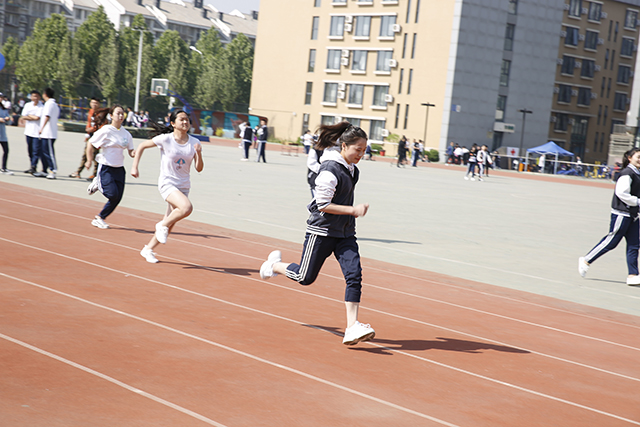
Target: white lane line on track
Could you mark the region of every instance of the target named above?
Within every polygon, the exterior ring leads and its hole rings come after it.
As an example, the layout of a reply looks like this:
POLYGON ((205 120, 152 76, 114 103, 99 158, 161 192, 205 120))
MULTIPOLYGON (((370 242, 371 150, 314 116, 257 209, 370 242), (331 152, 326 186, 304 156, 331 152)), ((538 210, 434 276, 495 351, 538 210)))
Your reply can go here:
MULTIPOLYGON (((603 339, 582 334, 524 320, 485 311, 423 296, 404 292, 374 285, 366 284, 368 286, 387 291, 401 294, 459 308, 524 324, 574 336, 625 348, 640 352, 640 348, 630 346, 603 339)), ((137 249, 123 245, 75 233, 60 229, 39 224, 16 218, 6 216, 0 214, 1 217, 25 223, 76 236, 126 248, 137 252, 137 249)), ((244 254, 200 244, 188 242, 175 237, 172 241, 176 241, 190 245, 197 246, 230 254, 255 259, 262 259, 244 254)), ((469 336, 476 337, 476 336, 463 332, 452 330, 442 326, 425 323, 431 326, 469 336)), ((377 312, 411 321, 420 322, 414 319, 407 318, 383 311, 377 312)), ((172 257, 164 256, 165 258, 196 266, 198 265, 191 262, 172 257)), ((286 287, 283 288, 309 295, 319 296, 319 295, 286 287)), ((339 280, 343 279, 327 274, 322 275, 339 280)), ((220 272, 224 272, 223 271, 201 266, 200 267, 220 272)), ((374 309, 363 307, 363 309, 375 310, 374 309)), ((545 355, 535 351, 530 352, 545 355)), ((239 276, 248 279, 256 279, 239 276)), ((260 283, 267 283, 261 280, 260 283)), ((331 297, 326 299, 334 300, 331 297)), ((270 281, 270 285, 274 286, 270 281)), ((494 342, 498 341, 490 340, 494 342)))
MULTIPOLYGON (((100 378, 125 389, 144 397, 197 419, 211 425, 219 427, 226 427, 226 426, 195 412, 144 391, 104 374, 60 356, 37 347, 4 334, 0 333, 0 338, 18 345, 73 367, 100 378)), ((17 279, 10 276, 4 275, 7 277, 22 281, 21 279, 17 279)))
MULTIPOLYGON (((235 348, 188 333, 160 323, 100 304, 32 282, 2 273, 0 271, 0 275, 20 282, 35 287, 67 297, 83 303, 118 314, 165 330, 188 338, 196 340, 253 360, 303 377, 314 381, 378 403, 400 411, 450 427, 460 427, 456 425, 425 414, 393 403, 339 384, 276 362, 271 361, 235 348)), ((304 323, 283 317, 274 315, 274 317, 299 325, 303 325, 304 323)), ((73 364, 73 366, 83 369, 81 365, 73 364)), ((135 393, 137 389, 126 387, 135 393)), ((108 380, 112 377, 100 376, 108 380)), ((89 373, 100 374, 92 370, 89 373)), ((140 276, 130 275, 137 278, 141 278, 140 276)), ((82 370, 90 371, 88 367, 82 370)), ((64 361, 57 357, 53 357, 59 360, 64 361)), ((49 353, 46 355, 56 356, 49 353)), ((0 334, 0 337, 7 337, 0 334)))
MULTIPOLYGON (((418 277, 381 269, 367 265, 367 269, 379 271, 416 280, 462 290, 468 292, 472 292, 495 298, 508 300, 517 303, 539 307, 545 309, 569 314, 580 317, 637 329, 640 329, 640 326, 632 325, 611 320, 587 315, 556 308, 499 295, 492 294, 485 292, 469 288, 465 288, 451 284, 431 280, 418 277)), ((186 244, 223 252, 243 257, 262 261, 265 258, 255 257, 242 253, 237 253, 193 242, 172 238, 173 241, 178 241, 186 244)), ((62 215, 73 217, 86 221, 90 221, 90 218, 28 204, 12 200, 0 198, 0 200, 9 202, 62 215)), ((266 244, 236 237, 229 237, 227 238, 255 245, 259 245, 271 248, 271 245, 266 244)), ((604 290, 579 285, 579 288, 595 290, 620 296, 630 297, 626 295, 604 290)), ((379 289, 393 292, 397 292, 393 289, 374 285, 367 284, 367 286, 374 286, 379 289)), ((320 275, 341 280, 343 279, 321 272, 320 275)), ((112 224, 127 230, 129 227, 117 224, 112 224)), ((56 200, 54 197, 40 195, 41 197, 56 200)), ((414 294, 407 294, 421 299, 422 296, 414 294)), ((183 224, 180 226, 192 230, 196 230, 183 224)), ((74 203, 79 206, 86 207, 85 205, 74 203)), ((10 216, 5 218, 13 219, 10 216)))
MULTIPOLYGON (((189 290, 134 274, 131 274, 55 252, 8 240, 0 237, 0 240, 8 241, 15 244, 94 266, 153 283, 209 299, 243 309, 276 318, 299 325, 304 325, 305 323, 267 312, 227 301, 204 294, 189 290)), ((598 413, 608 414, 608 413, 573 402, 542 393, 475 373, 418 356, 411 355, 411 357, 431 363, 463 373, 467 373, 475 377, 481 378, 494 383, 512 387, 512 388, 524 391, 529 391, 535 395, 548 397, 553 400, 560 401, 580 408, 592 410, 598 413)), ((564 361, 569 363, 627 379, 640 382, 640 379, 612 372, 575 362, 551 356, 547 356, 557 360, 564 361)), ((80 298, 17 278, 14 279, 61 294, 66 295, 72 298, 85 301, 80 298)), ((451 330, 427 323, 375 310, 371 310, 373 311, 431 326, 447 330, 451 330)), ((390 351, 405 355, 411 354, 385 347, 390 351)), ((321 298, 332 301, 342 303, 342 301, 335 300, 330 298, 321 296, 321 298)), ((509 345, 493 340, 485 340, 503 345, 509 345)), ((263 282, 249 277, 248 279, 258 282, 263 282)), ((531 352, 543 356, 547 355, 535 352, 531 352)), ((370 343, 373 345, 380 347, 380 344, 370 343)), ((610 414, 614 417, 624 419, 616 415, 610 414)), ((475 338, 483 339, 484 338, 470 335, 475 338)), ((0 275, 11 277, 5 274, 0 273, 0 275)), ((287 288, 279 285, 274 285, 278 287, 287 288)), ((326 332, 333 333, 332 331, 325 330, 326 332)), ((118 310, 112 309, 112 311, 119 312, 118 310)), ((98 304, 89 302, 94 305, 100 305, 98 304)))

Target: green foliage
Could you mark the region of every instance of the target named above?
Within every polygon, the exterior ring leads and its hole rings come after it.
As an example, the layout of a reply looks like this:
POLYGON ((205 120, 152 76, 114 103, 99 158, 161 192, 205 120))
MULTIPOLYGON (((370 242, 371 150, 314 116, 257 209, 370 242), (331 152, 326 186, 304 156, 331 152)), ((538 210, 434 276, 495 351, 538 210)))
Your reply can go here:
POLYGON ((380 144, 378 144, 372 143, 371 146, 372 151, 379 153, 382 150, 384 150, 384 146, 380 144))
POLYGON ((143 41, 140 80, 140 94, 145 94, 149 89, 153 73, 153 36, 147 30, 146 24, 142 15, 136 15, 133 20, 131 27, 125 27, 120 30, 118 35, 119 55, 119 69, 118 78, 119 86, 132 93, 135 93, 136 85, 139 45, 141 32, 136 29, 142 29, 142 37, 143 41))
POLYGON ((237 97, 230 102, 249 103, 251 87, 251 83, 253 67, 253 59, 254 53, 253 48, 248 38, 243 34, 239 34, 234 40, 227 45, 223 59, 228 65, 231 83, 235 88, 234 92, 237 97))
POLYGON ((108 38, 103 44, 101 48, 93 81, 100 90, 102 94, 108 101, 108 105, 110 105, 117 90, 117 86, 118 56, 118 49, 114 32, 108 38))
POLYGON ((439 162, 440 159, 439 152, 437 149, 432 149, 428 151, 425 150, 425 153, 427 157, 430 162, 439 162))
POLYGON ((76 97, 76 89, 81 79, 84 68, 84 62, 79 55, 79 48, 72 38, 69 32, 63 41, 59 58, 58 58, 56 78, 58 79, 62 87, 64 94, 68 97, 76 97))
POLYGON ((97 11, 88 16, 86 20, 78 28, 74 37, 80 48, 80 56, 84 62, 83 82, 91 82, 95 77, 102 47, 108 41, 112 35, 115 35, 115 28, 108 18, 102 6, 99 6, 97 11))
POLYGON ((19 59, 19 53, 20 47, 17 42, 13 37, 8 37, 5 43, 2 47, 2 53, 5 58, 5 67, 9 69, 13 70, 17 64, 19 59))
POLYGON ((400 139, 400 134, 390 133, 388 137, 386 137, 386 140, 393 143, 398 143, 400 139))

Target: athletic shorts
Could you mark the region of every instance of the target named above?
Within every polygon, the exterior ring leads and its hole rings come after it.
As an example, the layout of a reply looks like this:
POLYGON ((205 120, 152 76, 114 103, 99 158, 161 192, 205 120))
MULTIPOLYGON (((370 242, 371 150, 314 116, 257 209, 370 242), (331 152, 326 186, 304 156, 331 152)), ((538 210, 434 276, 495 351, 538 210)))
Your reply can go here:
POLYGON ((190 189, 180 188, 178 188, 172 184, 164 184, 158 187, 161 195, 164 201, 165 200, 166 202, 167 197, 174 191, 178 190, 182 192, 184 195, 188 197, 190 189))

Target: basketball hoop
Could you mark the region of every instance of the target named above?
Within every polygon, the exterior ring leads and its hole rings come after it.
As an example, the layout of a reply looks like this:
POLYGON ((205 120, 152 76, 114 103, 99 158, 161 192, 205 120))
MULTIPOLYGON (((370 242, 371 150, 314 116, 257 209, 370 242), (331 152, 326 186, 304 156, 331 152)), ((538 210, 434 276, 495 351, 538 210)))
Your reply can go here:
POLYGON ((169 87, 169 80, 165 79, 158 79, 152 78, 150 92, 151 97, 162 96, 167 96, 168 91, 169 87))
POLYGON ((160 94, 159 93, 155 91, 151 91, 150 94, 151 97, 156 97, 160 94))

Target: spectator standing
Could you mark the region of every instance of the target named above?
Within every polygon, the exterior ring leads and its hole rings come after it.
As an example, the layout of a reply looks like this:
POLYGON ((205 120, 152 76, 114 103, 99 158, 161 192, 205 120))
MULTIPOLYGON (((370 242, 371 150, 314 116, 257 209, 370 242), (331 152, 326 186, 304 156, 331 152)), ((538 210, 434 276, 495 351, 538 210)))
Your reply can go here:
POLYGON ((463 154, 462 147, 461 147, 458 145, 456 145, 454 149, 454 163, 460 165, 458 164, 462 164, 462 158, 463 154))
POLYGON ((314 140, 310 130, 307 130, 302 137, 302 141, 304 146, 305 152, 308 155, 313 145, 314 140))
POLYGON ((49 172, 46 176, 47 179, 56 179, 57 168, 57 164, 55 156, 54 144, 57 138, 57 126, 59 115, 59 108, 54 98, 54 90, 50 88, 45 88, 43 95, 45 101, 40 122, 40 138, 42 149, 42 154, 46 164, 45 169, 49 168, 49 172))
POLYGON ((407 138, 403 135, 401 139, 398 143, 398 156, 397 167, 403 166, 406 161, 407 142, 407 138))
POLYGON ((126 117, 125 122, 127 126, 133 126, 134 114, 131 108, 132 107, 127 107, 127 113, 126 117))
MULTIPOLYGON (((26 121, 24 134, 25 134, 28 151, 28 155, 30 160, 30 168, 24 172, 35 175, 37 172, 37 165, 41 155, 40 151, 39 132, 39 124, 43 106, 40 93, 34 90, 30 93, 31 102, 25 104, 24 108, 22 110, 22 116, 26 121)), ((43 162, 43 170, 44 168, 44 160, 43 162)))
POLYGON ((7 163, 9 151, 8 140, 6 130, 6 125, 11 123, 10 110, 5 108, 4 104, 0 104, 0 144, 3 150, 2 164, 2 168, 0 169, 0 173, 9 175, 13 175, 13 173, 7 169, 7 163))
POLYGON ((420 157, 420 147, 419 142, 418 142, 414 139, 413 143, 412 158, 412 167, 417 167, 417 162, 420 157))
POLYGON ((475 180, 475 170, 477 163, 477 156, 476 158, 477 151, 477 147, 473 146, 469 152, 468 163, 468 170, 464 178, 466 180, 476 181, 475 180), (469 174, 471 174, 471 177, 469 177, 469 174))
POLYGON ((446 151, 447 156, 447 160, 446 165, 452 164, 456 162, 454 162, 454 157, 455 145, 453 141, 451 141, 446 151))
POLYGON ((244 158, 240 159, 243 161, 249 161, 249 150, 252 144, 253 130, 249 124, 246 122, 242 124, 241 131, 241 135, 244 152, 244 158))
POLYGON ((84 168, 87 161, 87 146, 92 151, 91 156, 94 164, 93 173, 89 178, 91 180, 97 176, 98 163, 96 160, 96 154, 98 150, 92 144, 86 145, 89 140, 98 129, 95 122, 95 113, 99 106, 99 101, 95 98, 90 99, 90 109, 88 113, 87 122, 85 129, 86 133, 84 141, 84 147, 80 165, 76 172, 71 173, 68 177, 75 178, 81 178, 81 173, 84 168))
POLYGON ((266 163, 266 159, 265 154, 268 135, 268 129, 266 125, 266 121, 264 119, 260 121, 260 127, 257 131, 257 135, 258 155, 256 162, 259 162, 262 157, 263 162, 266 163))

